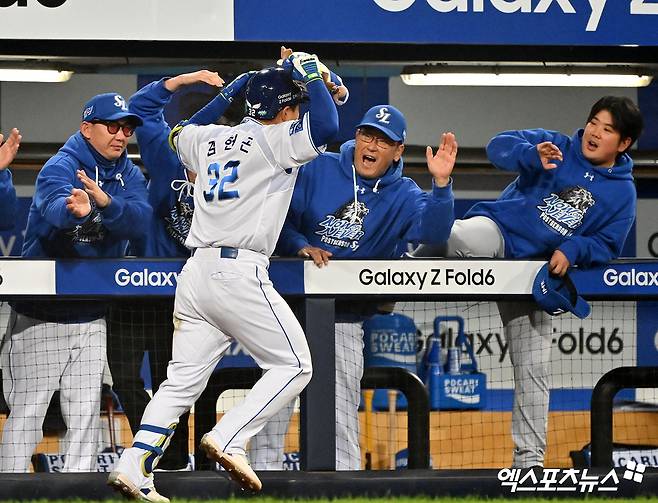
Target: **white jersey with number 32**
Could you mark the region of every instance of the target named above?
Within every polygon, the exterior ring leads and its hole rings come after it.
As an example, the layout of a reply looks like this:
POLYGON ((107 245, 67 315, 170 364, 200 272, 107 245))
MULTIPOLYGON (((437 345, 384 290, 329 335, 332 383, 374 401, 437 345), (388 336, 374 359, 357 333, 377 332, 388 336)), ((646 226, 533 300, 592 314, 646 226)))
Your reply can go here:
POLYGON ((186 125, 174 140, 179 157, 184 166, 197 174, 194 192, 195 211, 186 244, 187 248, 200 248, 226 246, 251 250, 271 256, 276 244, 289 207, 299 167, 317 157, 322 152, 312 142, 309 127, 309 114, 298 121, 289 121, 273 125, 264 125, 251 118, 245 118, 242 123, 233 127, 214 125, 204 126, 186 125))

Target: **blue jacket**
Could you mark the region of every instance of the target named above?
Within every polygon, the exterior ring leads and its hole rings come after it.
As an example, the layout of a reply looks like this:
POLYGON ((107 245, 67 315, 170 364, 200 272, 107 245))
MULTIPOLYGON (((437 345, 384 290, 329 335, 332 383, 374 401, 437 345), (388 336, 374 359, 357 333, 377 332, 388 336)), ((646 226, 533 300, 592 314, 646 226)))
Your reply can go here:
POLYGON ((485 215, 496 222, 505 239, 505 253, 508 258, 550 257, 555 249, 560 249, 573 265, 587 266, 596 263, 604 263, 618 257, 634 220, 636 211, 636 191, 633 183, 631 158, 625 154, 619 157, 613 168, 593 166, 583 155, 581 145, 583 130, 579 130, 571 137, 552 131, 535 129, 503 132, 492 139, 487 147, 487 154, 492 163, 499 169, 518 172, 519 176, 503 192, 497 201, 477 203, 465 216, 485 215), (544 170, 535 145, 550 140, 562 151, 563 159, 554 170, 544 170))
POLYGON ((124 256, 128 240, 143 235, 149 227, 152 212, 147 201, 146 182, 141 172, 128 158, 126 152, 115 162, 111 163, 100 156, 79 132, 69 138, 62 148, 43 166, 37 178, 34 197, 30 208, 25 239, 22 252, 23 257, 49 257, 53 258, 98 257, 118 258, 124 256), (76 174, 77 169, 83 169, 91 179, 101 181, 103 190, 112 197, 110 205, 102 209, 94 208, 88 217, 75 218, 66 208, 65 199, 70 195, 72 188, 84 189, 76 174))
POLYGON ((153 210, 154 215, 144 236, 139 239, 131 241, 131 253, 144 257, 187 257, 191 253, 184 245, 191 224, 194 207, 192 193, 185 170, 174 151, 169 147, 168 138, 171 129, 164 117, 164 108, 173 94, 164 87, 165 78, 145 86, 130 98, 129 111, 142 117, 143 123, 136 131, 141 158, 149 174, 148 201, 153 210))
POLYGON ((326 153, 313 160, 300 169, 288 215, 278 242, 277 250, 280 255, 294 256, 303 247, 310 245, 331 251, 334 257, 351 258, 393 258, 399 256, 399 246, 401 242, 441 243, 448 238, 454 219, 452 185, 442 188, 434 187, 431 195, 424 192, 410 179, 402 176, 403 159, 392 165, 380 179, 362 179, 353 169, 354 139, 341 145, 340 154, 326 153), (355 208, 355 185, 356 189, 356 213, 355 208))
POLYGON ((15 189, 12 183, 12 174, 8 169, 0 170, 0 230, 5 230, 14 228, 17 209, 17 198, 15 189))

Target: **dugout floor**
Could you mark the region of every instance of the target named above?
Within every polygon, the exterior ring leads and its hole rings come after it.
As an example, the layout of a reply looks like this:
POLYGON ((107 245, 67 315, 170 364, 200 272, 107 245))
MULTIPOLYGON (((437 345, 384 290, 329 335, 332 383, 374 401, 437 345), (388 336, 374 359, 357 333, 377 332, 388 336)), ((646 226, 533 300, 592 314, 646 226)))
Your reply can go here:
MULTIPOLYGON (((501 486, 497 478, 497 470, 427 470, 403 471, 319 472, 294 472, 288 471, 259 473, 263 483, 262 495, 285 499, 317 497, 340 497, 355 496, 364 497, 415 496, 458 497, 474 495, 485 497, 578 497, 587 495, 570 492, 536 493, 532 492, 510 494, 510 488, 501 486)), ((45 474, 0 474, 0 500, 55 499, 105 499, 118 497, 105 483, 107 475, 102 473, 74 474, 49 473, 45 474)), ((176 498, 222 498, 245 495, 221 474, 216 472, 157 473, 157 488, 163 495, 176 498)), ((646 472, 641 483, 624 480, 620 469, 618 491, 605 494, 610 497, 658 496, 658 471, 646 472)))

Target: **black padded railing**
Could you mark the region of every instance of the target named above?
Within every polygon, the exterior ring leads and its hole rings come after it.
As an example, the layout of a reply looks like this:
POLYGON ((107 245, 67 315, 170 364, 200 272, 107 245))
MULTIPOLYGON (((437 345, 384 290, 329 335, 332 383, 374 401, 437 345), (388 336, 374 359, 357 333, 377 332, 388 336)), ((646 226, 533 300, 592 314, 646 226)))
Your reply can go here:
POLYGON ((428 469, 430 457, 429 452, 429 399, 427 390, 418 376, 406 369, 398 367, 370 367, 365 370, 361 383, 362 389, 395 389, 401 391, 407 399, 408 405, 407 411, 408 417, 407 439, 408 443, 408 469, 428 469))
POLYGON ((601 468, 608 468, 613 466, 612 458, 613 446, 613 401, 616 394, 622 389, 637 388, 658 388, 658 367, 619 367, 608 372, 599 380, 593 391, 591 402, 591 461, 592 467, 601 468))

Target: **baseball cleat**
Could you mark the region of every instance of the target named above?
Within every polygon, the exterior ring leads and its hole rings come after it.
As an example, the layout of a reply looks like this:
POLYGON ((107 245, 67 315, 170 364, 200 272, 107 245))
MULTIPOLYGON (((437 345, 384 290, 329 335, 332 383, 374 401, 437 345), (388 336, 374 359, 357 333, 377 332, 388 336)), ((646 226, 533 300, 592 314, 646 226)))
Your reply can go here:
POLYGON ((204 450, 209 458, 220 464, 233 480, 239 484, 242 489, 257 492, 262 489, 262 483, 256 474, 250 466, 246 456, 236 453, 231 454, 223 452, 212 438, 207 433, 202 439, 199 446, 204 450))
POLYGON ((169 499, 161 495, 156 491, 154 486, 149 486, 139 489, 136 485, 132 483, 126 475, 116 471, 110 473, 107 484, 117 491, 121 493, 126 497, 130 499, 154 503, 170 503, 169 499))

